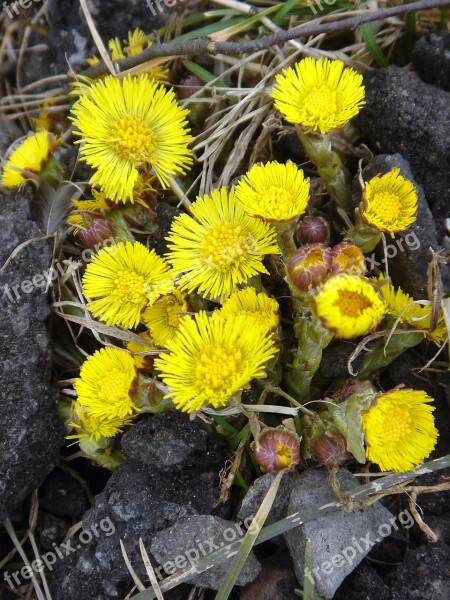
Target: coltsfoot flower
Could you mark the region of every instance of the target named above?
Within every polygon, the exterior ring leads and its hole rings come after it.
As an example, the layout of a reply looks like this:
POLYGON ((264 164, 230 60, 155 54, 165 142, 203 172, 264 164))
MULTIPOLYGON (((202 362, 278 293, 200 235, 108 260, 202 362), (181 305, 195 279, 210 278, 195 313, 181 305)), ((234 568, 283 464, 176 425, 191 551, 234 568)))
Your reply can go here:
POLYGON ((342 61, 325 58, 316 59, 308 57, 295 64, 295 68, 289 67, 276 77, 276 83, 271 94, 276 108, 282 113, 288 122, 302 125, 315 131, 325 134, 336 128, 342 127, 352 118, 357 115, 364 103, 364 89, 362 76, 351 68, 346 68, 342 61))
POLYGON ((307 216, 299 224, 297 230, 297 238, 301 244, 326 243, 329 237, 329 227, 327 223, 323 218, 307 216))
POLYGON ((423 332, 425 337, 440 346, 447 340, 449 335, 443 315, 441 313, 437 320, 435 329, 430 331, 432 319, 432 306, 428 305, 420 305, 400 288, 395 289, 391 282, 381 275, 379 279, 378 287, 382 296, 386 303, 388 308, 388 314, 392 315, 395 319, 399 319, 400 323, 404 324, 409 328, 418 330, 423 332))
POLYGON ((167 396, 180 411, 193 412, 205 407, 222 408, 238 392, 249 387, 252 379, 265 377, 264 365, 278 352, 272 337, 263 328, 256 326, 253 318, 247 316, 223 317, 219 315, 209 316, 202 311, 192 318, 184 317, 174 337, 165 343, 170 353, 161 355, 155 361, 155 368, 161 373, 161 378, 170 390, 167 396))
POLYGON ((155 346, 153 338, 150 331, 146 331, 137 335, 142 339, 142 343, 133 340, 127 343, 126 347, 132 354, 136 367, 140 370, 150 370, 153 366, 155 357, 159 351, 157 347, 155 346), (141 354, 145 352, 150 352, 153 354, 141 354))
POLYGON ((188 305, 183 294, 176 290, 171 294, 164 296, 158 300, 151 306, 146 309, 142 316, 142 321, 151 331, 155 343, 160 346, 164 346, 166 342, 174 337, 177 331, 184 313, 188 310, 188 305))
POLYGON ((263 292, 259 293, 252 287, 249 287, 232 294, 224 303, 221 309, 215 313, 223 317, 227 317, 241 315, 246 315, 253 318, 260 325, 269 331, 275 330, 279 324, 279 306, 277 301, 263 292))
POLYGON ((317 315, 321 320, 324 326, 340 338, 349 339, 366 334, 373 330, 386 312, 387 307, 373 285, 367 279, 347 274, 340 274, 328 279, 315 297, 315 307, 317 315))
POLYGON ((331 264, 331 258, 330 249, 323 244, 307 244, 299 248, 290 256, 287 269, 289 277, 297 288, 302 291, 307 291, 308 289, 317 287, 328 275, 331 264))
POLYGON ((240 181, 235 189, 236 198, 240 201, 246 213, 252 216, 256 216, 268 221, 280 222, 289 221, 300 216, 305 212, 309 197, 310 190, 309 179, 305 178, 303 172, 291 160, 284 164, 273 161, 264 164, 260 163, 253 165, 240 181))
POLYGON ((337 273, 346 272, 355 275, 363 275, 366 271, 366 267, 364 254, 358 246, 352 242, 347 240, 345 240, 332 247, 331 252, 331 273, 335 274, 337 273))
POLYGON ((81 440, 85 438, 89 438, 97 441, 103 438, 111 438, 122 432, 125 427, 133 422, 134 415, 121 418, 102 418, 92 413, 89 408, 83 406, 78 402, 74 402, 72 406, 72 412, 70 425, 78 432, 67 436, 68 439, 75 438, 81 440))
POLYGON ((74 387, 78 395, 77 402, 84 409, 86 418, 105 420, 123 419, 135 414, 137 410, 133 399, 137 390, 137 372, 133 358, 126 350, 107 347, 99 350, 85 360, 80 370, 80 377, 75 380, 74 387))
POLYGON ((361 207, 361 216, 364 222, 379 231, 386 232, 393 237, 395 233, 403 231, 409 227, 416 219, 418 197, 417 190, 413 183, 402 176, 399 168, 395 168, 383 175, 377 175, 365 183, 361 207))
POLYGON ((434 400, 424 392, 410 389, 396 389, 380 395, 375 399, 369 409, 362 414, 361 421, 365 437, 367 458, 378 465, 382 471, 390 470, 398 472, 404 472, 420 464, 428 457, 435 446, 438 435, 432 414, 434 407, 429 404, 434 400))
POLYGON ((167 189, 171 175, 184 174, 192 162, 192 154, 187 145, 193 138, 189 133, 187 122, 188 111, 178 104, 173 90, 167 90, 143 74, 137 77, 128 76, 122 80, 111 75, 93 85, 88 95, 82 97, 73 105, 71 118, 75 127, 75 133, 80 136, 80 154, 87 164, 96 170, 90 180, 91 185, 98 185, 109 198, 116 202, 134 202, 134 189, 141 171, 148 166, 152 167, 162 186, 167 189))
POLYGON ((300 462, 300 444, 298 436, 291 432, 278 429, 268 429, 262 433, 257 442, 252 442, 252 451, 254 459, 264 472, 270 472, 293 469, 300 462))
POLYGON ((48 131, 41 131, 26 138, 10 155, 3 169, 1 184, 6 187, 18 186, 29 178, 27 171, 37 174, 41 172, 47 163, 58 144, 56 137, 48 131))
POLYGON ((267 271, 263 264, 264 255, 280 253, 276 240, 276 231, 270 224, 247 215, 235 197, 232 189, 229 193, 224 187, 219 190, 212 190, 210 196, 206 195, 197 199, 190 207, 192 215, 183 214, 175 218, 167 239, 170 251, 167 255, 167 260, 172 265, 174 274, 178 277, 177 286, 181 291, 196 292, 209 299, 225 299, 238 289, 239 284, 244 284, 253 276, 267 271))
POLYGON ((134 328, 140 323, 142 312, 162 295, 173 290, 173 285, 169 267, 162 258, 157 255, 154 250, 149 251, 143 244, 136 242, 120 242, 115 245, 103 248, 88 265, 82 281, 84 294, 89 299, 88 308, 95 318, 99 318, 108 325, 120 325, 127 328, 134 328))

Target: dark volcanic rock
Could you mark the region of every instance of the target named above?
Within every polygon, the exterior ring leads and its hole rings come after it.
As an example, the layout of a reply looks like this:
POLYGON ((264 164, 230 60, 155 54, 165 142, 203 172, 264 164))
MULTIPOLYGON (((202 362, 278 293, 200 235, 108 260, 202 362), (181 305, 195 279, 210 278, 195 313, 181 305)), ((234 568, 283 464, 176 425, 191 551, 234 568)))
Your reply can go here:
POLYGON ((345 579, 333 598, 333 600, 363 600, 367 599, 380 600, 390 600, 390 592, 388 587, 373 568, 363 562, 356 568, 354 572, 345 579))
MULTIPOLYGON (((435 223, 424 194, 423 188, 415 182, 409 163, 398 154, 393 155, 381 155, 375 156, 370 165, 363 170, 363 177, 365 182, 378 174, 384 174, 395 168, 400 168, 400 173, 417 187, 418 195, 418 207, 416 220, 409 228, 392 238, 386 235, 386 254, 389 267, 389 273, 395 285, 400 287, 415 299, 428 299, 427 292, 427 275, 428 265, 432 257, 430 249, 437 250, 438 244, 435 223)), ((386 270, 383 246, 380 242, 377 248, 376 261, 381 272, 386 270)))
POLYGON ((367 74, 364 79, 366 90, 366 105, 356 120, 360 129, 371 137, 378 151, 390 154, 399 153, 409 161, 415 180, 423 186, 427 200, 435 218, 440 244, 445 234, 445 219, 449 211, 450 183, 450 93, 425 83, 415 74, 396 66, 390 66, 367 74))
POLYGON ((45 480, 39 491, 39 507, 56 516, 79 516, 83 514, 87 508, 87 499, 81 486, 72 476, 58 469, 52 472, 45 480))
MULTIPOLYGON (((45 321, 49 315, 49 309, 43 288, 46 284, 44 274, 51 264, 51 251, 48 241, 38 240, 21 249, 0 274, 0 312, 2 325, 0 329, 0 356, 1 362, 0 381, 2 412, 0 424, 0 523, 4 520, 13 507, 42 482, 44 478, 58 461, 59 450, 63 443, 63 427, 57 417, 55 396, 52 392, 50 382, 50 344, 45 321)), ((42 235, 30 216, 29 197, 17 195, 0 198, 0 269, 18 245, 31 238, 42 235)))
POLYGON ((414 48, 413 59, 416 68, 422 80, 445 90, 450 91, 450 32, 433 32, 429 35, 425 36, 418 40, 414 48))
POLYGON ((406 554, 403 564, 395 571, 391 588, 392 600, 415 600, 450 600, 450 575, 449 571, 450 559, 450 547, 441 542, 423 545, 417 548, 409 550, 406 554))
POLYGON ((198 421, 190 421, 187 416, 177 411, 170 411, 153 416, 147 415, 126 433, 121 440, 122 447, 125 453, 131 458, 160 470, 176 466, 196 466, 198 469, 216 465, 220 468, 225 463, 227 456, 214 439, 199 425, 198 421))
MULTIPOLYGON (((91 533, 91 541, 79 543, 75 537, 72 543, 73 548, 80 547, 63 561, 57 562, 53 593, 54 600, 64 600, 123 599, 131 589, 133 585, 121 553, 120 540, 123 541, 132 565, 143 581, 147 580, 138 546, 140 537, 148 551, 155 533, 193 515, 210 514, 219 501, 219 478, 215 467, 209 471, 196 468, 175 468, 169 472, 158 471, 153 467, 130 460, 120 467, 110 478, 104 491, 96 497, 96 506, 85 514, 83 521, 83 530, 91 533), (92 535, 95 529, 97 534, 92 535)), ((177 596, 180 592, 176 591, 163 595, 169 599, 188 596, 177 596)))

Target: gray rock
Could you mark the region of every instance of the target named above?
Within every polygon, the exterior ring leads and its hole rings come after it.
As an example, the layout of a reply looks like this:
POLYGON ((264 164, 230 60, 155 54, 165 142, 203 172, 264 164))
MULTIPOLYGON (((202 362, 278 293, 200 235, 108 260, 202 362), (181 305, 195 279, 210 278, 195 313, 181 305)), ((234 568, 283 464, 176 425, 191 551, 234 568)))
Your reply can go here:
POLYGON ((181 466, 196 465, 198 469, 215 465, 220 468, 226 461, 226 454, 219 444, 200 425, 198 421, 190 421, 189 418, 177 411, 169 411, 155 415, 147 415, 129 430, 122 438, 121 442, 124 452, 130 457, 160 470, 177 465, 181 466))
MULTIPOLYGON (((0 424, 0 523, 4 520, 13 508, 39 485, 59 460, 59 450, 64 441, 64 429, 57 416, 55 396, 50 386, 51 351, 46 322, 49 316, 49 309, 43 287, 33 286, 32 278, 38 275, 44 280, 43 274, 51 264, 50 243, 40 239, 23 248, 0 274, 0 312, 2 325, 0 329, 0 386, 2 397, 2 418, 0 424)), ((29 197, 21 195, 0 197, 0 269, 15 248, 25 241, 42 235, 30 216, 29 197)))
POLYGON ((445 90, 450 91, 450 32, 432 32, 428 36, 424 36, 416 42, 413 53, 413 60, 418 73, 423 81, 445 90))
POLYGON ((423 600, 450 600, 450 579, 449 575, 450 553, 450 547, 440 541, 434 544, 421 545, 417 548, 408 550, 406 554, 402 565, 395 571, 391 588, 391 600, 423 600))
MULTIPOLYGON (((386 235, 386 251, 390 275, 394 283, 416 299, 427 299, 427 271, 431 256, 430 248, 437 250, 439 246, 434 219, 425 197, 423 189, 414 179, 409 163, 398 154, 392 155, 381 155, 375 156, 370 165, 363 170, 363 177, 365 182, 378 174, 384 174, 395 168, 400 168, 401 174, 416 186, 418 193, 418 208, 416 220, 408 229, 392 238, 386 235)), ((382 271, 386 270, 384 251, 381 243, 377 246, 376 259, 379 264, 378 268, 382 271)), ((368 264, 370 269, 370 260, 368 264)))
MULTIPOLYGON (((181 569, 201 558, 242 537, 244 532, 238 523, 221 519, 214 516, 200 515, 189 517, 186 521, 177 523, 172 527, 162 530, 154 537, 150 547, 150 551, 159 563, 161 572, 166 571, 167 575, 173 574, 176 570, 181 569)), ((212 568, 189 579, 190 583, 196 586, 218 590, 224 579, 233 561, 233 557, 212 568)), ((261 569, 260 564, 251 552, 237 580, 236 585, 242 586, 256 579, 261 569)))
MULTIPOLYGON (((285 535, 288 548, 294 563, 295 572, 302 585, 304 580, 305 556, 305 549, 308 538, 312 543, 312 571, 311 578, 315 579, 317 593, 327 599, 332 598, 344 579, 348 576, 367 554, 375 543, 381 541, 379 527, 384 524, 388 524, 393 515, 385 508, 377 503, 365 510, 346 513, 341 509, 325 515, 289 531, 285 535), (367 545, 362 539, 369 541, 367 545)), ((289 514, 313 506, 319 506, 337 500, 330 487, 325 470, 309 470, 301 474, 301 480, 291 492, 288 509, 289 514)), ((350 490, 358 485, 357 479, 348 471, 341 469, 338 476, 340 485, 344 491, 350 490)))
POLYGON ((450 182, 450 93, 425 83, 416 74, 396 66, 389 67, 375 70, 365 76, 364 81, 366 89, 366 105, 355 120, 361 130, 370 136, 380 152, 389 154, 400 153, 410 164, 415 179, 424 188, 426 197, 436 222, 440 244, 445 236, 445 219, 449 212, 450 182))
MULTIPOLYGON (((243 499, 237 518, 241 521, 255 516, 271 485, 276 476, 276 473, 267 473, 255 480, 243 499)), ((284 518, 288 515, 288 511, 289 495, 294 486, 298 484, 301 479, 300 474, 295 470, 284 475, 282 479, 274 502, 265 523, 267 525, 284 518)))
MULTIPOLYGON (((87 512, 83 519, 83 530, 90 531, 97 529, 98 535, 94 535, 89 543, 80 545, 75 536, 72 547, 82 546, 55 565, 56 575, 52 592, 54 600, 123 599, 132 587, 132 582, 121 553, 120 540, 124 543, 127 553, 134 568, 143 581, 147 580, 138 545, 141 537, 148 552, 153 538, 157 532, 193 515, 210 513, 218 503, 219 478, 215 467, 210 470, 179 468, 161 472, 150 466, 130 460, 123 464, 109 479, 103 492, 96 497, 96 506, 87 512)), ((167 600, 179 597, 179 591, 167 594, 167 600)))
POLYGON ((391 600, 389 587, 383 581, 376 571, 369 565, 361 563, 343 583, 335 594, 333 600, 367 600, 391 600))

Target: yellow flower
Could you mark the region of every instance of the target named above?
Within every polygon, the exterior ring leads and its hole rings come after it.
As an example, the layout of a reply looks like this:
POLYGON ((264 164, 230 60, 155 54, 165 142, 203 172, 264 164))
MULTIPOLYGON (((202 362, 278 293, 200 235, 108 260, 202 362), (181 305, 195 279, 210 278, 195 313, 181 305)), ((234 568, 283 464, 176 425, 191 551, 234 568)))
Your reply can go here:
POLYGON ((235 195, 249 215, 258 217, 270 221, 288 221, 298 217, 304 213, 308 202, 310 190, 309 179, 305 179, 303 173, 293 162, 289 161, 285 164, 274 162, 269 162, 265 164, 255 164, 241 180, 235 190, 235 195))
POLYGON ((364 254, 358 246, 349 240, 345 240, 332 247, 331 252, 331 264, 330 269, 332 274, 343 272, 347 272, 353 275, 363 275, 366 271, 366 267, 364 254))
POLYGON ((361 420, 366 442, 366 454, 368 459, 379 465, 382 471, 390 470, 398 472, 404 472, 420 464, 428 457, 435 446, 438 434, 435 427, 432 413, 435 408, 428 404, 433 400, 425 392, 408 389, 396 389, 380 395, 374 401, 369 409, 363 412, 361 420))
POLYGON ((140 322, 142 312, 162 295, 171 291, 173 287, 170 271, 163 258, 159 257, 154 250, 150 251, 143 245, 137 242, 120 242, 116 245, 102 248, 87 267, 83 279, 83 290, 86 297, 93 300, 87 304, 90 312, 108 325, 120 325, 127 328, 136 327, 140 322))
POLYGON ((387 307, 371 283, 363 278, 347 274, 334 276, 326 281, 315 299, 316 312, 325 327, 335 333, 338 338, 350 339, 368 333, 374 329, 385 313, 387 307))
MULTIPOLYGON (((133 32, 128 32, 128 37, 123 46, 123 48, 118 37, 114 38, 109 41, 108 45, 111 55, 111 59, 114 61, 139 54, 147 47, 147 48, 151 47, 152 42, 148 40, 146 34, 137 27, 133 32)), ((161 66, 154 66, 149 68, 145 72, 149 78, 159 82, 167 82, 169 71, 161 66)))
POLYGON ((188 309, 187 303, 183 295, 175 289, 172 294, 162 297, 146 310, 142 316, 142 321, 151 331, 154 340, 157 345, 162 346, 166 345, 167 341, 173 338, 177 331, 183 315, 188 309))
POLYGON ((169 353, 162 355, 155 360, 155 367, 160 371, 163 382, 169 387, 170 391, 167 395, 178 409, 187 412, 193 412, 209 406, 217 409, 223 407, 238 392, 249 387, 252 379, 265 377, 264 364, 278 352, 272 337, 263 328, 256 326, 252 317, 242 316, 224 318, 219 316, 209 316, 201 311, 192 318, 183 318, 176 336, 166 343, 169 353))
POLYGON ((399 319, 400 323, 405 324, 410 328, 419 330, 424 332, 425 337, 433 341, 440 346, 448 337, 448 333, 444 318, 442 314, 439 316, 436 327, 432 332, 429 331, 431 326, 432 310, 432 306, 423 306, 416 303, 412 297, 407 294, 400 288, 395 289, 393 285, 381 275, 379 279, 379 288, 382 296, 388 307, 388 314, 392 315, 395 319, 399 319))
POLYGON ((301 125, 324 134, 344 125, 359 112, 364 103, 365 90, 362 84, 362 76, 350 68, 346 68, 343 62, 339 60, 330 60, 326 58, 316 59, 308 57, 296 64, 295 68, 289 67, 276 77, 276 83, 271 94, 276 108, 282 113, 288 122, 301 125))
POLYGON ((167 90, 144 75, 137 77, 128 76, 122 80, 109 76, 93 85, 88 95, 80 98, 73 107, 71 119, 77 129, 75 133, 81 136, 80 153, 86 163, 96 170, 90 180, 91 185, 99 185, 108 198, 116 202, 134 201, 134 190, 141 170, 150 165, 164 188, 168 187, 170 176, 185 173, 188 166, 192 164, 192 154, 187 145, 193 138, 188 132, 186 117, 189 112, 177 103, 173 90, 167 90))
POLYGON ((26 138, 12 153, 9 157, 4 167, 1 181, 2 185, 7 187, 19 185, 29 178, 26 171, 38 174, 44 168, 58 144, 57 140, 53 134, 47 131, 41 131, 26 138))
POLYGON ((68 435, 67 439, 76 438, 80 439, 87 438, 97 440, 113 437, 122 431, 124 427, 132 423, 134 416, 128 416, 121 418, 103 418, 93 415, 89 409, 80 405, 79 402, 74 402, 72 406, 72 421, 68 424, 78 430, 76 434, 68 435))
POLYGON ((380 231, 388 233, 393 237, 395 233, 401 232, 411 225, 416 220, 418 195, 415 186, 408 180, 401 176, 399 168, 395 168, 383 175, 377 175, 365 184, 361 208, 361 216, 366 223, 380 231))
POLYGON ((224 299, 237 290, 239 285, 247 282, 250 277, 267 271, 263 264, 263 257, 268 254, 280 254, 279 248, 276 244, 276 231, 270 224, 247 215, 237 201, 232 190, 228 193, 224 187, 196 200, 190 207, 193 217, 186 214, 175 217, 168 239, 169 254, 166 256, 173 267, 175 275, 180 275, 176 285, 182 290, 195 291, 209 299, 224 299))
POLYGON ((146 331, 137 335, 143 340, 143 344, 135 341, 131 341, 127 343, 127 348, 133 355, 133 357, 136 367, 141 370, 147 370, 153 367, 154 358, 156 354, 143 355, 142 352, 156 352, 158 350, 154 344, 154 340, 150 331, 146 331))
POLYGON ((258 324, 268 331, 273 331, 279 326, 279 306, 277 301, 264 293, 257 293, 254 288, 249 287, 232 294, 224 303, 221 309, 214 314, 227 318, 231 316, 246 315, 253 318, 258 324))
POLYGON ((72 209, 67 219, 67 223, 74 228, 74 234, 77 235, 82 229, 90 227, 95 219, 103 218, 113 205, 102 192, 92 189, 93 199, 83 200, 71 199, 72 209))
POLYGON ((80 370, 80 377, 75 380, 74 387, 78 395, 77 403, 85 409, 87 413, 92 418, 105 420, 122 419, 134 414, 138 410, 133 401, 137 388, 137 373, 133 358, 126 350, 106 347, 97 351, 86 359, 80 370))

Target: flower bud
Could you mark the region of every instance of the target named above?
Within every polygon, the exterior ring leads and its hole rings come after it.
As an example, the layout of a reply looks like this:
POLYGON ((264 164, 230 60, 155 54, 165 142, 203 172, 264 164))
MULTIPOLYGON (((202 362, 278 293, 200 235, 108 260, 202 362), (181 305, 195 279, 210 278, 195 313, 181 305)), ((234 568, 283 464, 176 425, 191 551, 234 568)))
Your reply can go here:
POLYGON ((327 223, 323 218, 307 216, 299 223, 297 231, 297 236, 299 243, 303 244, 322 243, 326 243, 329 238, 329 228, 327 223))
POLYGON ((78 234, 78 238, 83 245, 88 248, 92 248, 97 244, 102 243, 106 240, 114 236, 116 230, 113 223, 105 219, 95 219, 90 227, 81 229, 78 234))
POLYGON ((180 99, 187 99, 200 89, 204 84, 204 83, 198 76, 193 74, 189 74, 181 80, 178 90, 178 95, 180 99))
POLYGON ((306 291, 311 287, 317 287, 328 275, 331 264, 330 249, 323 244, 308 244, 299 248, 290 256, 287 269, 289 277, 297 288, 302 291, 306 291))
POLYGON ((356 276, 363 275, 366 271, 366 265, 364 255, 359 247, 351 241, 345 240, 332 247, 331 252, 331 273, 334 274, 342 272, 346 272, 356 276))
POLYGON ((313 458, 319 463, 326 466, 336 466, 344 464, 351 456, 346 447, 346 443, 344 438, 339 432, 335 432, 330 436, 324 433, 316 442, 313 451, 313 458))
POLYGON ((264 472, 268 472, 285 470, 289 470, 293 468, 299 463, 300 455, 300 446, 298 436, 294 433, 278 429, 266 429, 259 438, 257 442, 252 444, 252 448, 254 459, 264 472))
POLYGON ((375 391, 370 381, 354 381, 348 380, 337 393, 335 399, 339 403, 343 402, 353 394, 359 394, 365 392, 375 391))

